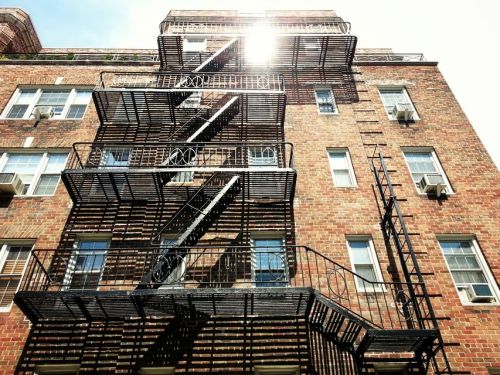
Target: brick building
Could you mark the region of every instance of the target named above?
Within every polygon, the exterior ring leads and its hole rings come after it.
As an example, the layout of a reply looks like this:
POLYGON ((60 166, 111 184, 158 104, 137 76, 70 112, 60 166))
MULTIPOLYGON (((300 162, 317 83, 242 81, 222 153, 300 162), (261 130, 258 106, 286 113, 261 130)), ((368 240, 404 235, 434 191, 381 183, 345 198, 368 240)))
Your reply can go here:
POLYGON ((434 62, 426 61, 421 54, 398 54, 386 49, 358 50, 348 23, 331 11, 269 11, 264 14, 239 14, 235 11, 171 11, 160 27, 157 50, 42 49, 28 15, 17 8, 0 10, 0 250, 0 373, 133 374, 207 373, 222 374, 401 374, 448 373, 497 374, 500 368, 500 294, 496 280, 500 273, 499 174, 434 62))

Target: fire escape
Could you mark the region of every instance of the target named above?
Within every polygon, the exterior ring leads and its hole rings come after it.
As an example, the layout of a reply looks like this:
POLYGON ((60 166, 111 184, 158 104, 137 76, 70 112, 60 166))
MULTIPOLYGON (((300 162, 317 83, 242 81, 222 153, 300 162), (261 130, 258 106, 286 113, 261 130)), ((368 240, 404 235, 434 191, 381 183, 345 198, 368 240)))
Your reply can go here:
MULTIPOLYGON (((297 23, 282 19, 271 24, 277 36, 277 52, 264 72, 254 70, 246 59, 247 36, 253 25, 244 20, 195 22, 179 18, 163 22, 158 40, 162 68, 157 72, 103 72, 93 97, 101 125, 94 142, 74 144, 72 156, 62 178, 74 204, 79 207, 108 201, 118 205, 133 202, 151 202, 163 206, 165 213, 155 225, 147 245, 123 248, 111 246, 106 252, 75 256, 73 249, 35 250, 15 302, 34 324, 46 321, 108 321, 155 316, 172 316, 189 323, 204 317, 238 316, 247 321, 259 317, 302 319, 310 330, 341 352, 343 356, 335 356, 327 351, 316 355, 317 369, 301 368, 302 373, 367 373, 372 371, 373 355, 381 354, 408 362, 411 372, 424 374, 439 346, 440 336, 422 279, 372 283, 310 248, 287 243, 280 246, 259 248, 241 240, 222 246, 199 244, 230 207, 242 207, 241 216, 248 205, 293 204, 296 177, 292 145, 284 141, 283 131, 286 101, 283 75, 292 76, 299 69, 330 69, 334 71, 349 71, 357 39, 349 33, 349 24, 337 18, 297 23), (182 39, 189 34, 206 36, 216 47, 203 52, 184 52, 182 39), (70 274, 77 271, 84 276, 77 279, 70 274), (265 281, 257 276, 259 272, 266 275, 265 281)), ((384 199, 387 215, 391 215, 395 202, 384 199)), ((384 218, 384 229, 389 219, 384 218)))

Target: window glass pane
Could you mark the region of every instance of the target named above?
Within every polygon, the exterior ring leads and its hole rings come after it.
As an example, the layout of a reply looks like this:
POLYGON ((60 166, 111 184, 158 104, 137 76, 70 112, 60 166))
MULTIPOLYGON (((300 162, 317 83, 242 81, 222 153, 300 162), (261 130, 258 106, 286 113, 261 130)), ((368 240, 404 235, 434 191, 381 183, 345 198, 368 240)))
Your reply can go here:
POLYGON ((7 118, 15 119, 19 118, 23 118, 25 114, 27 109, 28 109, 28 105, 13 105, 10 110, 8 114, 7 113, 7 118))
POLYGON ((374 282, 378 281, 375 273, 373 265, 356 265, 355 268, 356 273, 360 276, 367 280, 367 281, 365 281, 361 278, 357 278, 359 287, 360 286, 373 287, 373 284, 369 284, 368 281, 374 282))
POLYGON ((330 155, 331 165, 333 169, 349 169, 347 157, 345 152, 330 152, 329 155, 330 155))
POLYGON ((350 174, 348 170, 335 170, 333 171, 334 185, 337 186, 352 186, 352 180, 350 174))
POLYGON ((409 166, 412 177, 418 188, 420 188, 420 183, 425 173, 432 174, 440 174, 437 169, 434 160, 434 158, 431 152, 405 152, 404 154, 409 166))
POLYGON ((462 284, 483 283, 487 283, 487 281, 482 271, 452 271, 451 273, 454 280, 456 284, 462 284))
POLYGON ((351 250, 352 257, 354 264, 372 264, 372 262, 369 253, 370 250, 368 241, 349 241, 349 245, 351 250))
POLYGON ((322 113, 334 113, 336 109, 335 106, 333 96, 331 90, 327 89, 319 89, 315 90, 316 94, 316 98, 319 110, 322 113))
POLYGON ((87 105, 71 105, 68 111, 66 118, 73 118, 78 119, 83 118, 84 115, 87 107, 87 105))
POLYGON ((249 147, 249 165, 254 166, 276 166, 277 162, 276 151, 274 147, 254 146, 256 147, 249 147))
POLYGON ((33 194, 36 195, 53 195, 57 187, 59 180, 59 175, 42 175, 40 178, 36 188, 33 194))
POLYGON ((65 105, 71 90, 54 90, 44 89, 37 103, 37 106, 63 106, 65 105))
POLYGON ((22 277, 23 272, 32 247, 31 245, 22 245, 8 246, 7 244, 7 255, 1 270, 0 271, 0 307, 8 307, 11 305, 15 292, 16 292, 22 277))
POLYGON ((75 100, 74 98, 73 104, 78 105, 83 105, 86 107, 90 101, 91 96, 92 94, 92 90, 76 90, 75 100))
POLYGON ((17 154, 13 153, 9 154, 6 165, 4 167, 2 172, 9 173, 18 173, 21 179, 25 185, 23 192, 24 195, 27 191, 32 181, 34 174, 37 169, 42 158, 43 154, 17 154))
POLYGON ((64 169, 66 162, 67 157, 68 153, 55 153, 51 154, 48 154, 48 162, 44 172, 47 173, 59 173, 64 169))
POLYGON ((390 114, 396 104, 409 104, 407 98, 403 89, 401 88, 396 88, 394 89, 384 89, 380 90, 381 95, 386 111, 390 114))
POLYGON ((286 253, 281 238, 271 238, 267 239, 253 239, 254 253, 253 270, 254 268, 254 279, 257 287, 274 287, 286 285, 286 273, 285 269, 286 265, 286 253))
POLYGON ((125 167, 129 165, 130 159, 131 150, 127 149, 123 149, 119 150, 112 150, 106 151, 106 160, 105 165, 107 166, 118 167, 125 167))
POLYGON ((18 99, 17 99, 15 104, 22 104, 27 105, 31 104, 34 98, 37 91, 36 89, 21 89, 20 92, 18 99))

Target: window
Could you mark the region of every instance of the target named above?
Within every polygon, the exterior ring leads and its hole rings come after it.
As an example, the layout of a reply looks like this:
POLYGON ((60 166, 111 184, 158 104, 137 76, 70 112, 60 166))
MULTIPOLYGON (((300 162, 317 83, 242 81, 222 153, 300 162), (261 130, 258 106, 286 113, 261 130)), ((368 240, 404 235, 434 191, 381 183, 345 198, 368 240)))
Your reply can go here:
POLYGON ((1 117, 9 119, 28 119, 33 118, 33 112, 37 107, 48 106, 52 107, 54 114, 53 119, 82 119, 90 101, 92 90, 89 88, 60 88, 56 86, 51 87, 37 88, 17 88, 1 117))
POLYGON ((446 185, 446 190, 444 191, 448 194, 453 193, 449 182, 446 175, 443 170, 434 151, 429 149, 425 150, 417 150, 415 151, 407 149, 404 151, 404 155, 414 182, 418 191, 422 193, 421 181, 424 175, 425 174, 438 175, 442 177, 446 185))
POLYGON ((117 167, 126 169, 130 164, 131 153, 131 149, 127 148, 121 148, 119 149, 106 149, 103 151, 102 166, 105 167, 112 167, 113 169, 117 167))
POLYGON ((353 187, 357 186, 357 185, 352 165, 349 153, 347 150, 341 149, 332 149, 328 151, 329 161, 333 179, 334 185, 336 187, 353 187))
POLYGON ((277 159, 276 148, 271 146, 249 146, 248 151, 249 165, 258 167, 267 166, 278 166, 277 159))
POLYGON ((338 112, 333 94, 331 88, 315 88, 315 94, 318 110, 322 114, 337 114, 338 112))
POLYGON ((178 235, 169 234, 163 235, 162 234, 160 248, 163 255, 161 258, 164 263, 164 267, 163 267, 166 277, 162 280, 162 284, 160 288, 177 288, 181 287, 185 277, 186 267, 186 263, 189 257, 189 254, 179 254, 175 249, 170 251, 176 244, 178 239, 178 235))
POLYGON ((255 375, 300 375, 300 370, 299 366, 295 365, 259 365, 254 367, 255 375))
POLYGON ((359 291, 383 291, 383 284, 373 284, 371 283, 383 282, 383 280, 380 268, 373 244, 372 240, 369 238, 350 238, 347 242, 350 259, 355 273, 366 280, 356 277, 356 285, 359 291))
POLYGON ((477 242, 472 239, 440 239, 439 243, 445 258, 447 265, 459 294, 461 300, 465 303, 475 303, 479 302, 488 303, 498 303, 500 294, 493 277, 479 249, 477 242))
POLYGON ((405 88, 403 87, 387 87, 385 88, 379 88, 379 90, 386 112, 391 120, 395 120, 397 119, 393 113, 394 107, 397 105, 401 105, 407 107, 413 111, 412 120, 417 120, 419 119, 414 106, 405 88))
POLYGON ((109 240, 87 239, 89 240, 80 240, 75 244, 76 248, 74 249, 69 262, 67 272, 64 281, 65 289, 97 289, 104 269, 105 261, 109 244, 109 240))
POLYGON ((179 106, 179 108, 201 108, 202 92, 200 91, 196 92, 192 92, 179 106))
POLYGON ((23 195, 32 196, 45 196, 54 194, 60 178, 60 174, 66 164, 68 153, 45 152, 35 153, 27 153, 7 152, 0 155, 0 173, 17 173, 24 184, 23 195))
POLYGON ((286 252, 283 243, 284 239, 281 237, 270 237, 266 238, 252 238, 252 261, 253 279, 255 287, 274 287, 285 286, 287 285, 286 252))
POLYGON ((35 375, 79 375, 80 365, 76 364, 69 364, 58 364, 36 365, 35 368, 35 375))
POLYGON ((206 50, 207 46, 207 41, 205 37, 203 36, 188 36, 184 38, 183 43, 183 51, 186 52, 202 52, 206 50))
POLYGON ((10 310, 14 295, 17 291, 33 244, 2 243, 4 244, 0 244, 0 312, 10 310))

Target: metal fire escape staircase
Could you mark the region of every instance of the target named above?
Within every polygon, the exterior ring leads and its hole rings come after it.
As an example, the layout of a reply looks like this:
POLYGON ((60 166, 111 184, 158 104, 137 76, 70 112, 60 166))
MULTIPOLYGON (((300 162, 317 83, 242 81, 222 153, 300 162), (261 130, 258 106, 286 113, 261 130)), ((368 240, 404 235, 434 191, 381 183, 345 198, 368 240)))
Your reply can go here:
MULTIPOLYGON (((216 107, 220 107, 209 119, 205 121, 197 128, 193 134, 189 136, 185 142, 186 145, 173 151, 162 164, 164 166, 181 166, 190 165, 194 160, 201 149, 200 143, 208 142, 240 112, 240 100, 238 96, 229 95, 225 95, 217 102, 216 107), (189 148, 189 143, 197 142, 196 150, 189 148)), ((178 172, 164 172, 160 174, 162 183, 164 185, 171 181, 178 172)), ((194 122, 195 125, 199 123, 199 117, 191 121, 189 121, 177 131, 174 135, 182 131, 186 130, 187 127, 191 128, 194 122)))
POLYGON ((162 227, 153 239, 153 243, 162 243, 163 235, 172 240, 162 248, 161 260, 155 266, 143 279, 138 289, 150 287, 158 288, 170 275, 176 267, 172 267, 172 262, 176 266, 182 267, 182 258, 189 253, 185 250, 177 251, 177 249, 195 245, 199 240, 218 219, 227 206, 231 203, 241 190, 240 176, 236 175, 227 177, 220 173, 214 173, 176 213, 167 224, 162 227), (222 188, 218 190, 217 185, 229 179, 222 188))

